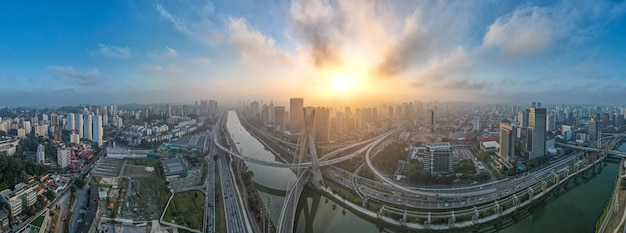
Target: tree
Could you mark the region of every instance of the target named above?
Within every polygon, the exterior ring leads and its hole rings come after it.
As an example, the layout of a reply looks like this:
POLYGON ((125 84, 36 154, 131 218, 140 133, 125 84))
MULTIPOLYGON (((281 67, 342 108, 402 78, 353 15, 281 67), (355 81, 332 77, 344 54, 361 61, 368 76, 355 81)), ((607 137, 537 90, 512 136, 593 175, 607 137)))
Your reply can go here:
POLYGON ((85 181, 84 180, 79 178, 80 179, 76 179, 74 183, 79 189, 82 189, 84 187, 85 183, 85 181))
POLYGON ((70 188, 70 189, 72 193, 76 193, 77 189, 76 185, 72 185, 70 188))

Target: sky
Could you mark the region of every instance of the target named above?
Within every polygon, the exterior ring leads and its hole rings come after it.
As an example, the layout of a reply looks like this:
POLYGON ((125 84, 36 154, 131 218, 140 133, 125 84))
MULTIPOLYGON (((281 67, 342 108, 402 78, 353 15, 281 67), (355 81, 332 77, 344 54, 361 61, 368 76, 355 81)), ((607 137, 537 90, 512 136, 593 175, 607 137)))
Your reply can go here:
POLYGON ((0 8, 0 105, 46 105, 57 106, 81 104, 138 103, 181 103, 201 99, 215 99, 223 101, 254 100, 285 102, 291 97, 304 97, 307 103, 362 103, 446 100, 494 103, 523 103, 535 100, 546 103, 623 104, 626 96, 626 7, 624 1, 586 0, 538 1, 423 1, 403 0, 389 1, 355 0, 329 1, 325 0, 209 1, 184 0, 180 1, 42 1, 37 3, 18 1, 3 2, 0 8))

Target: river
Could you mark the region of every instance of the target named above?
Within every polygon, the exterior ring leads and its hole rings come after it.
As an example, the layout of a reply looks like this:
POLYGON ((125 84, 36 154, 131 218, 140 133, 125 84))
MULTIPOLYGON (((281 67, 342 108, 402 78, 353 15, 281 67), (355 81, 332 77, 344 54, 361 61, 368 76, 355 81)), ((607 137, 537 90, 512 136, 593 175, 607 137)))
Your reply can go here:
MULTIPOLYGON (((618 164, 608 162, 606 167, 592 179, 563 194, 558 198, 539 208, 533 210, 532 214, 499 231, 503 233, 540 232, 593 232, 597 220, 600 216, 606 202, 610 196, 617 172, 618 164)), ((369 222, 346 210, 340 205, 312 190, 306 188, 302 194, 300 207, 298 211, 296 233, 352 232, 375 233, 379 232, 375 224, 369 222)), ((275 168, 247 163, 248 168, 254 172, 253 182, 255 182, 260 195, 265 200, 271 198, 270 215, 273 222, 277 222, 281 211, 285 191, 296 181, 296 176, 291 170, 284 168, 275 168)), ((264 149, 263 145, 242 126, 235 112, 231 111, 228 114, 227 128, 233 139, 244 156, 271 161, 277 160, 272 153, 264 149)), ((620 151, 626 151, 626 143, 620 147, 620 151)))
MULTIPOLYGON (((345 209, 340 205, 310 189, 306 188, 302 194, 301 203, 306 201, 307 205, 300 205, 299 215, 296 232, 303 233, 353 232, 374 233, 379 232, 376 226, 345 209)), ((273 222, 278 221, 284 198, 284 192, 295 182, 297 177, 291 170, 284 168, 274 168, 250 163, 246 163, 249 169, 254 173, 253 180, 256 184, 257 188, 261 197, 264 201, 271 197, 270 215, 273 222)), ((272 153, 264 149, 264 146, 245 129, 241 124, 235 112, 231 111, 228 114, 227 127, 228 131, 240 150, 244 156, 256 158, 265 160, 274 161, 275 157, 272 153)))

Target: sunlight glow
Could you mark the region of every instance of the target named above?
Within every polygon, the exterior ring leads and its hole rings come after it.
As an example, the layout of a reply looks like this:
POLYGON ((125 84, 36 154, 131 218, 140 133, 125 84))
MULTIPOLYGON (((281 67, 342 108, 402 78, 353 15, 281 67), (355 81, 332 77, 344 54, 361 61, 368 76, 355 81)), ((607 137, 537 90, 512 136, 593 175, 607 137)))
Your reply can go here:
POLYGON ((337 75, 332 78, 332 82, 331 85, 336 91, 343 92, 347 91, 352 87, 352 83, 350 83, 350 81, 346 76, 342 75, 337 75))

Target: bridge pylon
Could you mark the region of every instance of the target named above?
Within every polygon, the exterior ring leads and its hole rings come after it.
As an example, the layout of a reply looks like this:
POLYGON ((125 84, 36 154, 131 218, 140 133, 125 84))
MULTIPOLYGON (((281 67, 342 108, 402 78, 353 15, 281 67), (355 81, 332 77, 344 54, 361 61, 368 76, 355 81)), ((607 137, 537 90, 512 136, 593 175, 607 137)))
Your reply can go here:
MULTIPOLYGON (((303 108, 305 129, 302 135, 301 134, 299 149, 300 149, 297 163, 305 162, 305 157, 308 153, 310 156, 312 166, 310 168, 313 176, 311 182, 315 188, 321 188, 325 186, 319 165, 318 160, 318 155, 316 150, 315 141, 315 109, 313 109, 309 112, 307 112, 306 108, 303 108)), ((300 173, 301 171, 297 172, 300 173)))

